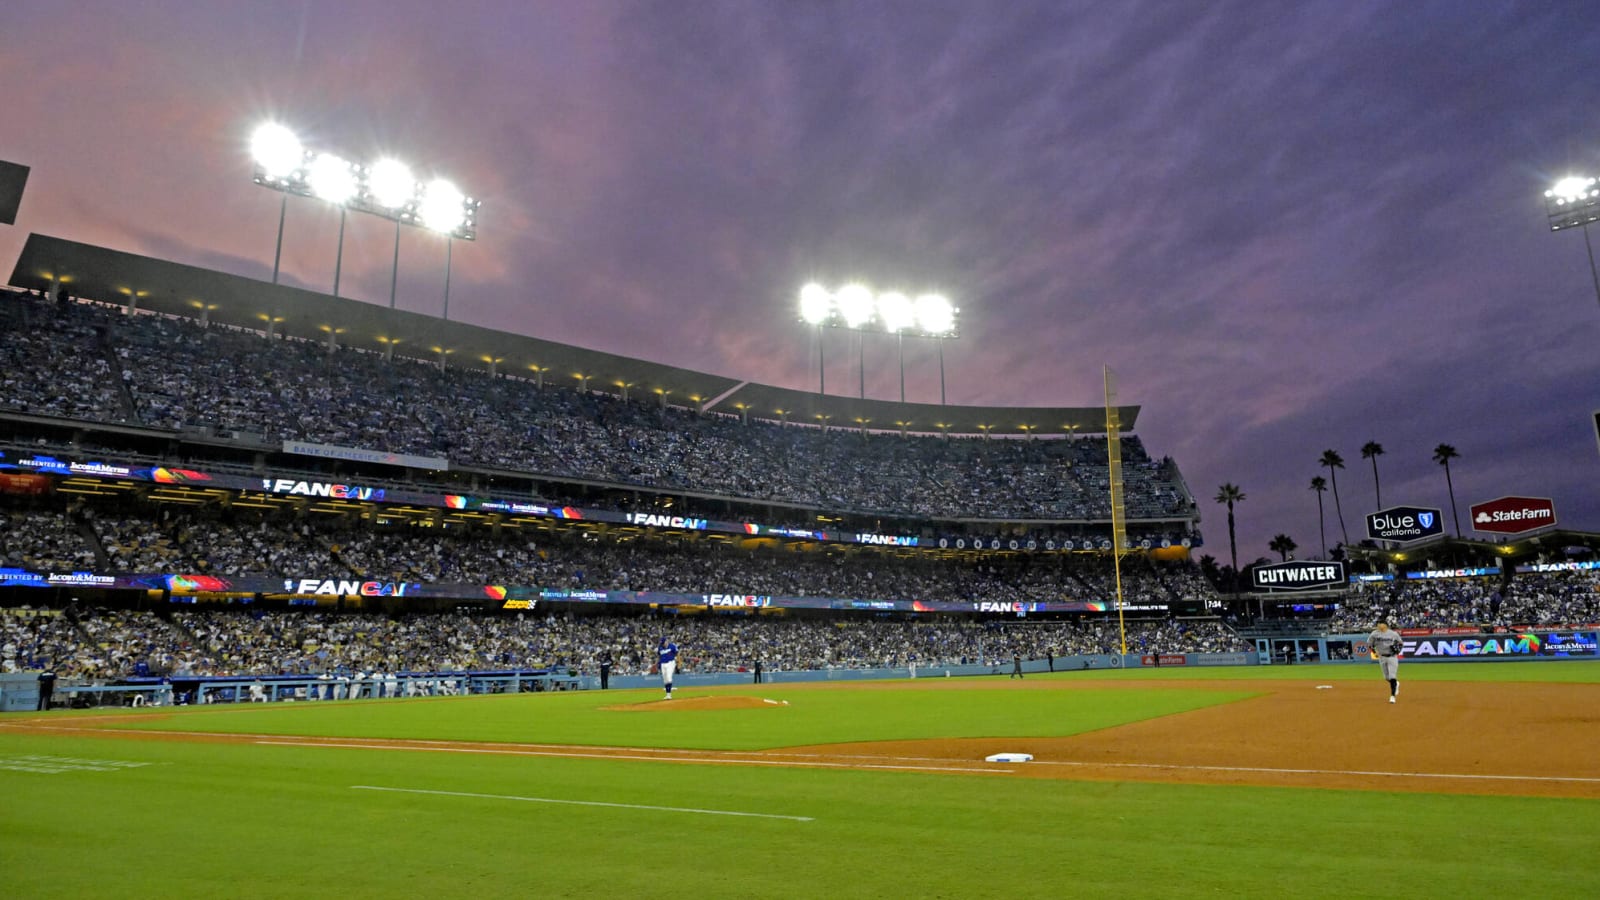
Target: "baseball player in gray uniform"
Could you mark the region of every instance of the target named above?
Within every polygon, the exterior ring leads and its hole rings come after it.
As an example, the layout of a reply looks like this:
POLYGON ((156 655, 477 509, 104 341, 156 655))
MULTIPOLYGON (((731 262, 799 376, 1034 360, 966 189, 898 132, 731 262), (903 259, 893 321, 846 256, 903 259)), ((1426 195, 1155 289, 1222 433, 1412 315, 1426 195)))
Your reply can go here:
POLYGON ((1391 691, 1389 701, 1392 704, 1397 702, 1398 687, 1398 668, 1403 640, 1398 632, 1391 630, 1387 622, 1380 621, 1373 632, 1369 635, 1368 644, 1377 656, 1383 676, 1388 682, 1391 691))

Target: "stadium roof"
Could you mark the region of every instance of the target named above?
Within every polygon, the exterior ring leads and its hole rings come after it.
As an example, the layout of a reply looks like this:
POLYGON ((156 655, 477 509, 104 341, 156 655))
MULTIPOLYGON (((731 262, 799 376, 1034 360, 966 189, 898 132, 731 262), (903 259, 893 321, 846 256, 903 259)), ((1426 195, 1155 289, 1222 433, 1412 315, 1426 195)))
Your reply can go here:
MULTIPOLYGON (((332 333, 339 345, 382 353, 392 346, 396 355, 435 361, 443 351, 450 367, 486 370, 494 360, 501 374, 531 377, 541 369, 547 382, 575 385, 577 376, 589 376, 589 388, 620 394, 625 384, 634 398, 665 393, 667 402, 730 414, 856 428, 998 435, 1092 433, 1104 431, 1104 410, 1099 407, 973 407, 852 398, 752 383, 324 294, 34 233, 29 236, 9 281, 14 287, 47 290, 57 278, 73 296, 123 305, 136 298, 138 309, 263 331, 271 324, 279 335, 324 342, 332 333)), ((1122 429, 1133 431, 1139 407, 1119 406, 1122 429)))

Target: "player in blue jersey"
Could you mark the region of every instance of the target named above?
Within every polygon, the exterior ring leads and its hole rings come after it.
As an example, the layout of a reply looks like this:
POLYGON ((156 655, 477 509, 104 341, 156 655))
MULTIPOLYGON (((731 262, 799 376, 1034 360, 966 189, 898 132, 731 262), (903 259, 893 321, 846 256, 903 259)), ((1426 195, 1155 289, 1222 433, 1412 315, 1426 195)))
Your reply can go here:
POLYGON ((660 674, 665 693, 665 700, 672 700, 673 678, 676 667, 677 645, 664 635, 659 641, 657 650, 660 674))

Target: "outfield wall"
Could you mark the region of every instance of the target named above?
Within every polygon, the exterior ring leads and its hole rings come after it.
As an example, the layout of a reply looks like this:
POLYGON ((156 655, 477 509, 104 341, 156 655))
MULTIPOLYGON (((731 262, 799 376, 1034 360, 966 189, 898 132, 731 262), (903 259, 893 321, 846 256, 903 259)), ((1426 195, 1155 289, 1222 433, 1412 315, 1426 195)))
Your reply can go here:
MULTIPOLYGON (((1009 660, 981 664, 902 667, 763 671, 762 683, 782 683, 988 676, 1010 676, 1014 666, 1009 660)), ((1139 654, 1096 654, 1063 656, 1047 659, 1022 660, 1021 668, 1024 675, 1129 668, 1156 668, 1158 656, 1139 654)), ((1160 654, 1160 667, 1256 665, 1255 655, 1247 653, 1209 654, 1160 654)), ((753 671, 706 673, 680 672, 675 678, 675 686, 709 686, 747 684, 754 682, 753 671)), ((657 675, 611 676, 609 681, 611 689, 623 689, 662 686, 657 675)), ((579 682, 586 689, 599 688, 598 676, 582 675, 579 682)))
MULTIPOLYGON (((1600 631, 1561 629, 1487 632, 1469 628, 1443 628, 1439 629, 1400 629, 1403 640, 1402 658, 1408 662, 1451 661, 1527 661, 1581 659, 1600 660, 1600 631)), ((1367 643, 1368 632, 1310 637, 1288 637, 1256 638, 1261 664, 1279 664, 1301 662, 1367 663, 1374 658, 1367 643)))
MULTIPOLYGON (((455 673, 414 673, 356 676, 178 677, 127 679, 115 684, 76 684, 65 680, 55 685, 52 707, 153 706, 364 699, 565 690, 601 688, 599 675, 559 669, 455 673)), ((1235 654, 1079 655, 1020 661, 1023 675, 1128 668, 1255 665, 1254 654, 1235 654)), ((786 683, 990 676, 1009 676, 1015 667, 1011 661, 981 664, 888 668, 763 671, 763 683, 786 683)), ((38 696, 37 672, 11 674, 0 680, 0 711, 35 710, 38 696)), ((755 680, 753 672, 679 673, 674 686, 701 687, 749 684, 755 680)), ((658 675, 610 676, 610 689, 661 688, 658 675)))

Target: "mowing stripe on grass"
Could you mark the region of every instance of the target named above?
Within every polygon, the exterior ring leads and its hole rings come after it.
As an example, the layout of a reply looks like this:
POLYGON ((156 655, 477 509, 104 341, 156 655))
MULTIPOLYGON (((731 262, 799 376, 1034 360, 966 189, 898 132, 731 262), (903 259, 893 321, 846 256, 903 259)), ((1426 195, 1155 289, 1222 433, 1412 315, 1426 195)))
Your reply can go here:
POLYGON ((816 821, 812 817, 757 813, 751 812, 662 806, 519 796, 421 789, 415 789, 362 785, 352 785, 352 789, 375 791, 499 800, 639 810, 772 819, 806 822, 816 821))
POLYGON ((1013 769, 973 767, 851 763, 781 760, 731 756, 701 755, 653 755, 633 753, 584 753, 572 751, 418 746, 390 743, 345 743, 305 741, 256 740, 257 745, 325 748, 485 754, 611 760, 696 763, 701 764, 735 764, 782 767, 865 769, 929 772, 989 773, 1008 774, 1013 769))

